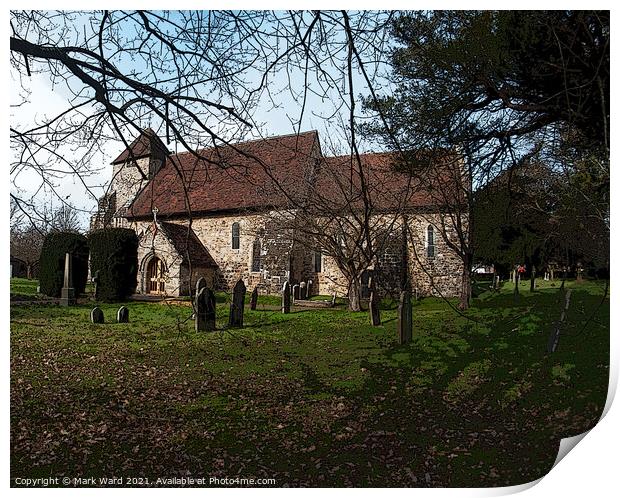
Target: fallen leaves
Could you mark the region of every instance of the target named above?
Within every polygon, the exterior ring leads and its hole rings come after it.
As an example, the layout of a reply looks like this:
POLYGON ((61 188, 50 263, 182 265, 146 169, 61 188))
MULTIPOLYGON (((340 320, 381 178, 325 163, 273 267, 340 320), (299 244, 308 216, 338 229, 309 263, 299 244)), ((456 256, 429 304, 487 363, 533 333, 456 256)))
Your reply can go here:
MULTIPOLYGON (((139 330, 127 339, 107 330, 95 339, 76 326, 74 330, 44 335, 39 327, 12 336, 11 361, 11 473, 163 475, 167 477, 193 475, 276 477, 278 486, 443 486, 477 484, 504 485, 543 473, 557 438, 566 427, 575 430, 590 425, 603 404, 587 404, 589 392, 576 393, 586 395, 582 412, 555 405, 547 396, 532 404, 515 404, 506 409, 484 390, 494 379, 496 368, 469 368, 466 375, 458 375, 467 366, 487 358, 464 345, 458 333, 426 337, 404 354, 385 337, 356 330, 354 337, 321 331, 324 349, 316 346, 317 335, 278 331, 278 341, 268 333, 245 339, 249 346, 241 346, 235 339, 179 337, 164 328, 139 330), (451 382, 456 402, 447 402, 443 397, 451 382)), ((532 387, 523 393, 523 399, 538 389, 541 364, 532 372, 532 387)), ((523 378, 523 367, 506 365, 511 378, 523 378)), ((488 341, 485 337, 475 350, 483 352, 488 341)))

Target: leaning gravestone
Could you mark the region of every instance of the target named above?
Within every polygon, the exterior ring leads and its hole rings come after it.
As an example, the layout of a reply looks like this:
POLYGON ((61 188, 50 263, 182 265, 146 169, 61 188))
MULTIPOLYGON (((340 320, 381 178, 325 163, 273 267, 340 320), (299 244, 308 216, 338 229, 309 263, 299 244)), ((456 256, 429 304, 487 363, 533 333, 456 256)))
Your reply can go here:
POLYGON ((123 306, 122 306, 118 309, 117 314, 117 323, 128 323, 129 319, 129 311, 127 307, 123 306))
POLYGON ((208 287, 204 287, 199 290, 195 300, 195 331, 211 331, 215 330, 216 322, 216 315, 215 296, 212 290, 208 287))
POLYGON ((306 291, 306 282, 301 282, 300 284, 299 297, 301 300, 305 300, 307 298, 306 291))
POLYGON ((91 322, 96 324, 100 323, 104 323, 104 316, 102 310, 98 307, 96 307, 91 310, 90 315, 91 322))
POLYGON ((253 291, 251 295, 250 308, 252 310, 256 310, 258 297, 258 287, 256 286, 253 291))
POLYGON ((570 299, 572 290, 570 288, 565 295, 565 304, 562 310, 561 315, 559 321, 555 323, 554 327, 550 336, 549 337, 547 347, 547 353, 551 353, 555 352, 558 346, 560 334, 561 329, 569 308, 570 303, 570 299))
POLYGON ((61 295, 60 304, 63 306, 68 306, 76 304, 75 294, 75 290, 73 287, 73 280, 72 259, 71 254, 67 252, 65 256, 64 283, 61 291, 61 295))
POLYGON ((282 313, 290 313, 291 297, 291 290, 289 282, 285 281, 282 291, 282 313))
POLYGON ((379 305, 376 290, 373 289, 370 294, 369 307, 370 317, 372 326, 379 326, 381 323, 380 318, 379 305))
POLYGON ((411 300, 409 291, 402 291, 400 295, 400 300, 398 310, 398 322, 399 344, 406 344, 410 342, 412 338, 412 317, 411 300))
POLYGON ((233 288, 233 298, 230 306, 229 319, 229 327, 243 327, 244 299, 245 299, 246 287, 243 281, 240 278, 233 288))

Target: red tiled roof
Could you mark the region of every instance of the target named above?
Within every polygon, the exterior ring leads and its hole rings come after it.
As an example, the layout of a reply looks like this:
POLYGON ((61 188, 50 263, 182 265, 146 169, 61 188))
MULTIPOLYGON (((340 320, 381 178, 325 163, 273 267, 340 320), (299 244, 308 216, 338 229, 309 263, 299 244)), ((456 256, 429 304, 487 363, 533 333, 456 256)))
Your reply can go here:
MULTIPOLYGON (((187 152, 169 156, 167 162, 140 193, 127 212, 128 218, 151 218, 153 208, 157 208, 159 217, 184 216, 187 212, 187 197, 193 214, 243 210, 261 210, 292 207, 312 198, 312 205, 323 203, 332 211, 350 202, 361 203, 361 195, 358 168, 354 160, 353 188, 351 188, 351 156, 343 156, 323 158, 320 152, 317 132, 313 131, 295 135, 281 136, 199 151, 197 156, 187 152)), ((396 153, 374 153, 361 155, 364 174, 368 180, 370 198, 374 209, 422 208, 446 203, 443 190, 448 183, 456 199, 458 195, 452 175, 460 169, 453 153, 444 153, 437 157, 425 156, 414 169, 420 175, 410 175, 411 166, 403 166, 396 153)), ((405 164, 413 163, 409 157, 405 164)))
POLYGON ((251 141, 229 146, 205 149, 198 152, 198 156, 188 152, 169 156, 165 164, 139 194, 128 210, 127 216, 131 218, 151 217, 153 208, 157 207, 159 217, 182 215, 187 212, 187 198, 193 213, 226 211, 242 209, 266 209, 287 206, 293 196, 297 199, 303 194, 304 182, 299 180, 310 175, 320 154, 317 133, 313 131, 295 135, 283 136, 251 141))
MULTIPOLYGON (((460 174, 460 166, 456 155, 444 153, 422 163, 411 166, 411 158, 401 158, 398 153, 388 153, 360 154, 361 163, 370 207, 379 210, 396 210, 406 208, 420 208, 433 207, 456 201, 458 186, 455 174, 460 174)), ((317 180, 316 188, 319 201, 329 201, 333 210, 346 207, 350 203, 363 206, 363 196, 360 170, 356 158, 348 156, 326 157, 317 180)))
POLYGON ((167 148, 157 135, 151 128, 147 128, 128 146, 130 147, 126 149, 110 164, 117 164, 125 162, 133 155, 133 159, 137 159, 147 157, 153 153, 158 153, 165 156, 169 153, 167 148))
POLYGON ((166 222, 159 222, 164 233, 178 252, 183 258, 183 262, 189 263, 190 259, 187 254, 191 255, 191 263, 193 267, 217 267, 217 264, 213 258, 192 229, 187 226, 166 222))

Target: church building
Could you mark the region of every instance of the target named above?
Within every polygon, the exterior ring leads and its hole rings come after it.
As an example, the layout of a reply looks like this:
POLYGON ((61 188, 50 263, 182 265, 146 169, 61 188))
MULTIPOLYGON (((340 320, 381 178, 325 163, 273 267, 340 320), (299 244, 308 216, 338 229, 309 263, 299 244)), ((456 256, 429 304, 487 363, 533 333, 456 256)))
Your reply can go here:
MULTIPOLYGON (((205 277, 209 285, 220 290, 230 290, 240 278, 251 291, 256 285, 262 294, 279 294, 285 281, 295 283, 312 281, 312 294, 347 296, 348 284, 334 259, 294 234, 294 228, 283 229, 279 219, 286 219, 295 210, 303 209, 325 216, 313 203, 320 197, 323 203, 337 205, 347 193, 347 182, 355 182, 350 167, 350 157, 324 157, 317 131, 280 136, 209 148, 193 152, 171 153, 152 129, 146 129, 113 162, 113 175, 108 193, 99 200, 98 210, 91 220, 91 230, 106 227, 126 227, 135 230, 139 238, 137 293, 176 296, 188 296, 198 278, 205 277)), ((389 153, 360 154, 361 171, 372 188, 365 195, 372 198, 377 220, 393 216, 394 220, 384 229, 389 240, 362 276, 362 297, 367 297, 369 276, 374 274, 383 294, 397 295, 405 270, 411 286, 418 295, 457 296, 460 292, 463 264, 448 242, 457 243, 457 237, 445 223, 446 208, 429 186, 411 189, 411 176, 397 170, 395 156, 389 153), (401 235, 405 223, 410 234, 403 246, 401 235)), ((440 165, 429 169, 429 175, 439 175, 440 165)), ((362 202, 356 198, 346 199, 351 203, 362 202)))

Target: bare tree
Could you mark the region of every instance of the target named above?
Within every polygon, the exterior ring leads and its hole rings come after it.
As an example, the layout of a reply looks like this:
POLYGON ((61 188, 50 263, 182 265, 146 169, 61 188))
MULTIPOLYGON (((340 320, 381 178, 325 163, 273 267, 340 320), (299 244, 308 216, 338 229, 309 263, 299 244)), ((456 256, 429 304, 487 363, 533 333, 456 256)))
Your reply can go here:
POLYGON ((44 236, 37 230, 31 227, 22 231, 11 231, 10 238, 10 252, 12 257, 24 263, 26 270, 26 275, 28 279, 34 278, 35 272, 38 265, 44 236))
MULTIPOLYGON (((254 117, 258 102, 270 102, 273 107, 280 105, 275 95, 284 90, 298 112, 290 117, 293 128, 299 132, 307 114, 332 121, 339 115, 347 121, 342 138, 349 151, 333 181, 343 197, 335 208, 326 195, 313 191, 313 215, 304 201, 291 198, 290 209, 308 221, 305 226, 328 235, 313 241, 320 249, 342 261, 342 271, 350 280, 351 307, 359 307, 359 276, 375 262, 384 242, 379 234, 395 227, 407 196, 405 192, 388 208, 376 205, 383 181, 367 177, 357 130, 364 110, 356 103, 362 90, 376 97, 377 77, 388 53, 391 14, 379 12, 149 12, 19 12, 12 12, 11 64, 21 79, 37 72, 48 74, 68 95, 67 110, 29 128, 11 128, 11 137, 16 156, 12 171, 17 175, 26 168, 39 172, 47 188, 55 191, 47 172, 76 175, 93 198, 97 198, 87 180, 93 172, 93 157, 103 152, 100 145, 111 139, 121 140, 129 150, 129 142, 149 123, 166 137, 166 143, 190 151, 206 169, 226 166, 221 161, 197 152, 207 146, 227 146, 244 155, 234 144, 245 136, 261 136, 261 127, 254 117), (321 116, 307 106, 312 97, 332 103, 331 115, 321 116), (73 146, 85 151, 79 159, 68 161, 61 148, 73 146), (312 217, 330 221, 331 227, 321 226, 322 221, 309 222, 312 217)), ((289 195, 268 166, 254 157, 284 196, 289 195)), ((190 183, 192 173, 181 170, 171 161, 184 186, 190 183)), ((189 190, 185 189, 190 229, 192 218, 189 190)), ((136 159, 130 149, 130 163, 136 159)), ((141 172, 147 181, 148 172, 141 172)))
MULTIPOLYGON (((410 176, 394 171, 392 154, 367 154, 355 159, 350 156, 325 157, 319 162, 311 175, 303 177, 305 195, 304 201, 292 205, 287 209, 272 212, 272 219, 279 228, 289 234, 295 245, 328 257, 336 266, 340 273, 332 277, 336 285, 345 285, 348 296, 348 306, 351 311, 359 311, 361 307, 362 276, 366 271, 378 269, 382 255, 389 245, 393 250, 395 239, 399 252, 401 247, 400 239, 403 214, 409 206, 413 190, 410 176), (338 281, 341 274, 345 282, 338 281)), ((400 286, 400 275, 390 285, 400 286)))
POLYGON ((69 204, 64 204, 52 211, 49 217, 50 221, 50 229, 57 231, 79 232, 82 228, 80 221, 78 212, 74 207, 69 204))
POLYGON ((44 231, 42 227, 32 223, 19 208, 18 204, 13 200, 11 200, 10 239, 10 257, 15 259, 23 263, 26 269, 26 277, 29 279, 33 278, 38 264, 44 237, 44 231))
POLYGON ((47 233, 51 231, 65 231, 80 232, 81 226, 78 211, 68 204, 64 204, 54 210, 45 206, 38 208, 36 217, 31 216, 29 211, 25 210, 19 200, 11 197, 10 251, 11 257, 23 262, 26 268, 27 278, 33 278, 40 258, 43 242, 47 233))

